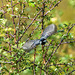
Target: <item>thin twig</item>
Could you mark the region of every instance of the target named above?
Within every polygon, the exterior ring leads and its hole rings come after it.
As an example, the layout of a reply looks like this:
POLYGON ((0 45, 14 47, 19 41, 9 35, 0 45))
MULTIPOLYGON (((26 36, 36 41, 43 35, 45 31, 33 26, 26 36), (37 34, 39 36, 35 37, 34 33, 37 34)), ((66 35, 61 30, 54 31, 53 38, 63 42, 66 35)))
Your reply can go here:
MULTIPOLYGON (((14 28, 14 39, 16 43, 16 29, 14 17, 12 17, 14 28)), ((14 15, 14 11, 12 6, 14 5, 12 3, 14 2, 11 0, 11 5, 12 11, 12 15, 14 15)))
POLYGON ((68 64, 65 63, 61 64, 53 64, 48 66, 57 66, 60 65, 58 66, 62 65, 66 65, 64 66, 71 65, 75 65, 75 64, 68 64))
POLYGON ((36 52, 36 48, 33 50, 35 50, 34 53, 34 60, 33 69, 34 75, 36 75, 35 72, 35 64, 34 66, 35 62, 36 56, 35 58, 36 52))
MULTIPOLYGON (((45 1, 43 0, 42 9, 42 21, 41 19, 42 27, 42 32, 43 34, 44 24, 44 17, 45 5, 45 1)), ((42 44, 42 50, 44 55, 44 46, 42 44)), ((45 62, 45 57, 43 57, 43 65, 45 62)))
POLYGON ((65 44, 74 43, 75 41, 68 41, 70 42, 66 41, 68 42, 64 42, 60 44, 65 44))
POLYGON ((58 6, 58 4, 63 0, 61 0, 57 2, 50 10, 46 12, 44 16, 45 16, 52 10, 57 6, 58 6))

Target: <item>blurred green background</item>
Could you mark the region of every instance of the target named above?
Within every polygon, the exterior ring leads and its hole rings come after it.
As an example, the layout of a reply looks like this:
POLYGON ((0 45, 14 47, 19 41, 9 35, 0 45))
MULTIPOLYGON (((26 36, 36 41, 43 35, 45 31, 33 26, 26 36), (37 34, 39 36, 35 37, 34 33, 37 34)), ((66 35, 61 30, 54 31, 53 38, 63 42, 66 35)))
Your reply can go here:
MULTIPOLYGON (((44 25, 47 25, 51 23, 55 23, 56 24, 58 29, 59 29, 58 26, 59 24, 63 23, 64 24, 75 23, 75 1, 73 0, 62 0, 57 7, 54 8, 53 12, 52 12, 48 14, 52 14, 53 18, 51 18, 49 22, 48 21, 44 23, 46 24, 44 25)), ((74 62, 75 60, 75 43, 73 44, 65 44, 61 46, 60 47, 56 54, 56 55, 58 58, 61 57, 59 60, 63 60, 60 62, 64 62, 64 63, 68 60, 70 59, 68 58, 74 58, 74 62)), ((24 10, 26 11, 28 11, 24 13, 27 13, 28 12, 28 13, 32 19, 33 18, 34 18, 35 15, 33 13, 36 11, 35 8, 31 8, 33 7, 29 8, 29 7, 24 10)), ((27 34, 31 32, 35 27, 36 26, 32 27, 34 26, 31 26, 30 30, 26 32, 26 35, 24 35, 21 41, 21 42, 26 41, 24 40, 28 38, 28 35, 27 34)), ((25 74, 29 75, 33 75, 32 71, 31 71, 28 69, 24 71, 19 75, 27 75, 25 74)), ((32 40, 33 38, 34 37, 34 39, 39 38, 41 37, 39 36, 38 35, 37 31, 40 32, 40 31, 36 30, 35 34, 37 35, 33 35, 33 37, 31 37, 32 40)), ((12 21, 12 17, 11 19, 9 13, 6 13, 5 16, 7 20, 12 21)), ((4 5, 7 5, 7 2, 4 0, 1 1, 1 0, 0 1, 0 7, 2 7, 3 6, 2 1, 3 1, 4 5)), ((75 30, 75 26, 71 31, 72 34, 74 39, 75 39, 75 32, 74 34, 75 30)), ((29 25, 31 21, 32 20, 27 20, 27 25, 29 25)), ((31 60, 33 60, 34 56, 33 57, 33 52, 30 57, 31 60)), ((18 19, 15 19, 15 22, 18 23, 18 20, 17 22, 18 19)), ((16 6, 16 11, 18 6, 19 7, 21 6, 16 5, 16 6)), ((2 12, 4 11, 0 8, 0 12, 2 12)), ((9 69, 11 67, 7 65, 9 69)), ((52 69, 55 69, 55 67, 52 67, 52 69)), ((25 19, 22 19, 23 22, 25 19)), ((17 11, 16 12, 15 14, 17 14, 17 11)), ((8 5, 10 5, 9 2, 8 5)), ((5 7, 4 10, 6 10, 5 7)), ((8 11, 10 10, 9 8, 8 11)), ((9 74, 4 74, 7 75, 9 74)), ((42 75, 44 75, 43 73, 42 75)), ((13 26, 12 27, 13 29, 13 26)), ((37 58, 38 60, 38 57, 37 58)))

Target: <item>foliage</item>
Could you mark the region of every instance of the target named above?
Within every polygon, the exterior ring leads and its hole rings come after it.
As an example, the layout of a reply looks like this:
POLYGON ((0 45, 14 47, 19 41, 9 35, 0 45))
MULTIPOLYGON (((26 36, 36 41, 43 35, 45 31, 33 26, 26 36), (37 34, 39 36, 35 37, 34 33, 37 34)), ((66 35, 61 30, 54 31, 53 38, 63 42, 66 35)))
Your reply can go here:
MULTIPOLYGON (((59 6, 60 2, 62 2, 62 0, 39 0, 35 1, 31 0, 6 0, 5 5, 3 1, 2 2, 3 6, 1 7, 0 14, 0 73, 3 75, 26 75, 24 74, 31 75, 46 75, 44 74, 51 75, 63 75, 74 74, 75 68, 75 63, 74 61, 75 57, 72 55, 67 53, 69 48, 73 48, 74 50, 75 44, 75 39, 73 33, 72 33, 74 28, 75 24, 74 24, 67 22, 60 22, 60 19, 57 18, 57 14, 54 13, 58 10, 55 10, 55 7, 59 6), (47 39, 48 41, 45 46, 40 46, 42 45, 37 46, 37 48, 27 53, 21 48, 22 46, 26 41, 38 38, 38 40, 41 36, 42 31, 43 33, 44 28, 45 28, 52 23, 56 24, 58 29, 57 28, 57 33, 54 35, 53 35, 47 39), (66 46, 67 48, 64 47, 66 46), (65 45, 66 44, 68 45, 65 45)), ((61 12, 60 10, 58 14, 60 18, 63 14, 62 10, 61 12)))
POLYGON ((73 7, 75 7, 75 0, 69 0, 69 4, 73 7))

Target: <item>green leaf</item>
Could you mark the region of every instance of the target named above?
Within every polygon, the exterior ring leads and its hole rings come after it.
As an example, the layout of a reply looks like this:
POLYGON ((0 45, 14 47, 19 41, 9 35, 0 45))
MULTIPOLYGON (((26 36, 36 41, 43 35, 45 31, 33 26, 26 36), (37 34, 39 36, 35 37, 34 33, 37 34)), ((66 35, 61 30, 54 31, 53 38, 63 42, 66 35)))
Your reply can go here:
POLYGON ((2 49, 0 49, 0 54, 2 51, 2 49))
POLYGON ((30 18, 30 15, 28 15, 28 18, 30 18))
POLYGON ((3 55, 8 56, 7 51, 6 53, 4 50, 3 55))
POLYGON ((3 30, 7 32, 8 31, 14 31, 14 29, 10 28, 6 28, 3 30))
POLYGON ((7 19, 1 18, 0 21, 4 26, 7 21, 7 19))
POLYGON ((17 7, 15 7, 15 9, 17 12, 19 8, 17 7))
POLYGON ((35 2, 31 2, 30 1, 29 6, 35 7, 35 2))

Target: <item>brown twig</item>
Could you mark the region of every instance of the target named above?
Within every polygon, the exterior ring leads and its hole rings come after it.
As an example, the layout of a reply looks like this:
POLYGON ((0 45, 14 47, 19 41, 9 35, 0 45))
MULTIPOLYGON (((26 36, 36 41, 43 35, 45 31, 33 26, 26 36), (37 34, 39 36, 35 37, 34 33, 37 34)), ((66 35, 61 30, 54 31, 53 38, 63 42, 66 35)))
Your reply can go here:
POLYGON ((66 41, 68 42, 64 42, 60 44, 65 44, 74 43, 75 41, 68 41, 70 42, 66 41))
MULTIPOLYGON (((11 45, 9 41, 8 43, 9 45, 10 55, 12 55, 11 52, 11 45)), ((7 31, 7 36, 10 40, 10 37, 7 31)))
MULTIPOLYGON (((18 26, 18 40, 19 38, 19 32, 21 24, 20 25, 21 17, 22 11, 21 13, 22 9, 22 2, 20 2, 20 13, 18 17, 19 17, 18 26)), ((18 42, 17 44, 17 49, 18 47, 18 42)))
POLYGON ((61 0, 57 2, 50 10, 46 12, 44 16, 45 16, 52 10, 57 6, 58 6, 58 4, 63 0, 61 0))
POLYGON ((35 62, 35 60, 36 56, 35 58, 36 52, 36 48, 33 50, 35 50, 34 53, 34 60, 33 69, 34 75, 36 75, 35 72, 35 64, 34 66, 35 62))
MULTIPOLYGON (((12 17, 14 28, 14 39, 16 43, 16 29, 14 17, 12 17)), ((14 15, 13 6, 13 1, 11 0, 11 5, 12 11, 12 15, 14 15)))
MULTIPOLYGON (((45 0, 43 0, 42 7, 42 16, 41 14, 42 18, 41 20, 42 26, 41 25, 42 30, 41 33, 43 33, 44 25, 44 17, 45 5, 45 0)), ((43 66, 44 63, 45 65, 45 57, 43 57, 43 62, 41 66, 43 66)), ((44 55, 44 46, 42 44, 42 50, 44 55)), ((40 75, 41 75, 41 69, 40 71, 40 75)))
MULTIPOLYGON (((62 65, 66 65, 64 66, 71 65, 75 65, 75 64, 70 64, 62 63, 64 64, 59 63, 61 64, 53 64, 48 66, 57 66, 60 65, 58 66, 62 65)), ((46 67, 47 67, 47 66, 46 65, 46 67)))

